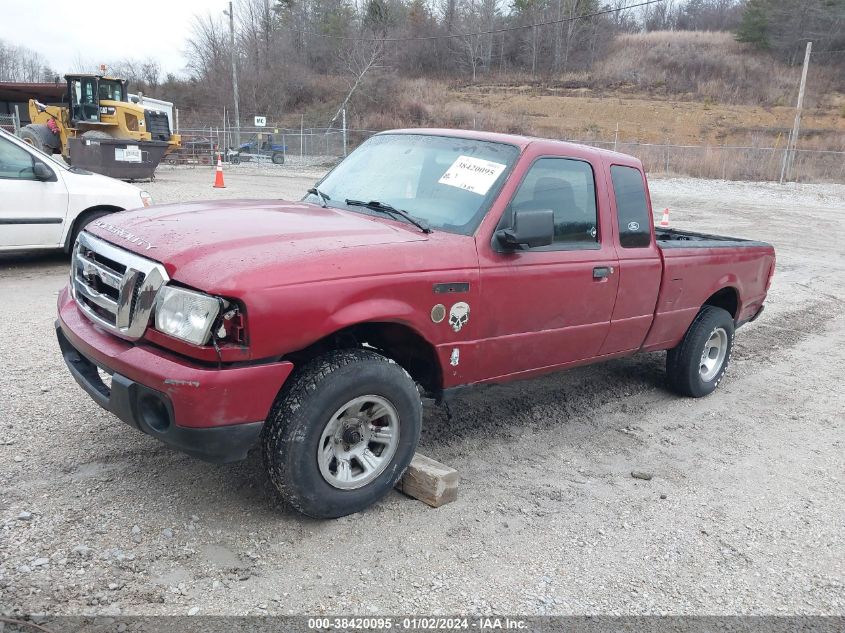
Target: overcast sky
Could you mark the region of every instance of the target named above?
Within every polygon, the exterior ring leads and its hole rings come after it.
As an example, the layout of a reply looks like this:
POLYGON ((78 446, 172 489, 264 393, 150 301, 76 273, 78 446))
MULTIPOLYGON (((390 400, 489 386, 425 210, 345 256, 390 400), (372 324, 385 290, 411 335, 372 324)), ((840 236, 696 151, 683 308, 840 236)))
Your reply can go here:
POLYGON ((0 38, 8 43, 25 46, 39 52, 58 73, 72 71, 79 57, 95 65, 125 58, 145 58, 149 56, 158 60, 164 72, 181 72, 186 63, 183 55, 186 35, 190 32, 193 15, 200 13, 221 14, 228 5, 228 0, 145 0, 139 3, 120 0, 93 2, 42 2, 34 0, 0 0, 2 19, 0 23, 0 38))

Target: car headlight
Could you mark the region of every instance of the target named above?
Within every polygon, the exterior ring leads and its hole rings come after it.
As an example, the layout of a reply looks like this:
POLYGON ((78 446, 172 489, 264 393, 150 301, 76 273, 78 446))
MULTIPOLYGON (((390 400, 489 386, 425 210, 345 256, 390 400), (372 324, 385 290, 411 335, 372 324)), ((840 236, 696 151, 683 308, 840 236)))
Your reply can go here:
POLYGON ((165 286, 160 289, 157 299, 155 318, 155 328, 161 332, 193 344, 202 345, 208 341, 211 329, 219 313, 222 303, 220 299, 198 292, 171 286, 165 286))
POLYGON ((149 207, 153 205, 153 198, 149 193, 145 191, 141 191, 140 196, 142 203, 143 207, 149 207))

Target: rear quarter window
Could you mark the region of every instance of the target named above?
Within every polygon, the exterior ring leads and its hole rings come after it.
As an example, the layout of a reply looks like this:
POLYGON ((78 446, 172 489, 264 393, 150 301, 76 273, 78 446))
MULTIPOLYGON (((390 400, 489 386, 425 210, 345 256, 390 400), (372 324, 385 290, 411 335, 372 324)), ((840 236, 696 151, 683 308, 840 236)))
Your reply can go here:
POLYGON ((639 248, 649 246, 651 241, 651 227, 652 219, 648 207, 643 176, 640 170, 631 167, 615 165, 610 170, 616 201, 617 217, 619 232, 620 245, 625 248, 639 248))

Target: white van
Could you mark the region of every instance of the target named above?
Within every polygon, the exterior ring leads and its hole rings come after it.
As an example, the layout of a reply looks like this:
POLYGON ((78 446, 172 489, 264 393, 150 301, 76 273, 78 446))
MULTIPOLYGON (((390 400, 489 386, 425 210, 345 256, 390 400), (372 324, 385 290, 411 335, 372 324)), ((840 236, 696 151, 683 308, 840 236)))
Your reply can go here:
POLYGON ((39 249, 64 249, 68 251, 83 227, 96 218, 118 211, 152 205, 151 195, 137 187, 127 183, 72 167, 37 150, 7 132, 0 130, 0 251, 25 251, 39 249))

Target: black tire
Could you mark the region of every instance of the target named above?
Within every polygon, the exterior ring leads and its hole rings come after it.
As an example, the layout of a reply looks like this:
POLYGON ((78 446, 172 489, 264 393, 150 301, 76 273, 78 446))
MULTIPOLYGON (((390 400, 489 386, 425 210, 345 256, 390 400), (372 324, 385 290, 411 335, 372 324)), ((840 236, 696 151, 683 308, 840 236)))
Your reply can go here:
POLYGON ((38 124, 29 124, 21 129, 19 133, 19 138, 26 143, 43 152, 50 154, 54 153, 58 148, 60 140, 46 125, 38 124))
POLYGON ((274 153, 272 156, 272 162, 275 164, 279 165, 283 165, 285 162, 285 155, 281 153, 274 153))
POLYGON ((68 236, 66 251, 70 252, 73 247, 80 232, 90 223, 97 219, 113 213, 113 211, 105 210, 93 210, 84 213, 77 217, 72 229, 68 236))
POLYGON ((239 165, 241 161, 241 157, 237 154, 235 154, 231 156, 229 160, 232 165, 239 165))
POLYGON ((699 312, 689 327, 680 344, 667 352, 666 368, 668 383, 671 389, 681 395, 698 398, 712 393, 718 386, 729 364, 735 332, 734 320, 726 310, 718 307, 706 305, 699 312), (704 372, 703 365, 705 346, 714 336, 720 336, 719 330, 725 333, 725 339, 720 345, 725 345, 724 360, 709 372, 704 372))
POLYGON ((422 409, 419 393, 411 377, 397 364, 373 351, 351 349, 331 352, 308 363, 291 376, 277 398, 264 426, 261 440, 264 464, 270 479, 285 501, 304 514, 317 519, 337 518, 361 511, 381 499, 393 488, 408 466, 415 452, 421 427, 422 409), (335 413, 353 399, 370 394, 383 398, 394 407, 399 419, 399 437, 395 452, 385 468, 377 477, 362 487, 342 490, 329 483, 318 466, 317 453, 323 433, 335 413))

